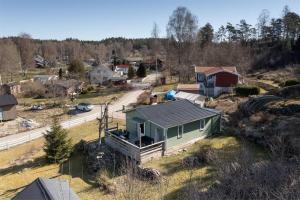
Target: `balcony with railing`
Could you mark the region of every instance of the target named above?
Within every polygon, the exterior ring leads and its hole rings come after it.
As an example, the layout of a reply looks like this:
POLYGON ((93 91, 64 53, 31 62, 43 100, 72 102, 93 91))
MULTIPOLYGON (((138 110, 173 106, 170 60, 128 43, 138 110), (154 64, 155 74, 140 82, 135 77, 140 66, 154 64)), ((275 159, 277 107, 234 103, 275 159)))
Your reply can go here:
POLYGON ((118 127, 114 127, 112 128, 106 129, 105 142, 107 145, 125 155, 141 163, 151 159, 158 156, 162 156, 164 152, 164 141, 161 141, 154 143, 154 139, 146 136, 144 136, 137 138, 130 138, 130 133, 126 131, 118 129, 118 127))

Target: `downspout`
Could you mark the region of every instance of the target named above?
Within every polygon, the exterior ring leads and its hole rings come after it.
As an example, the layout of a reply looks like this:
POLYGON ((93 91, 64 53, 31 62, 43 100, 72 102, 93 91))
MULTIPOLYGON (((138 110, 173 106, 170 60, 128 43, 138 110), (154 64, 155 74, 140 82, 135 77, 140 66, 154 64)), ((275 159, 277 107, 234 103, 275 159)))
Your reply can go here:
POLYGON ((164 143, 162 155, 164 156, 165 154, 165 152, 167 148, 167 130, 169 129, 164 128, 164 143))

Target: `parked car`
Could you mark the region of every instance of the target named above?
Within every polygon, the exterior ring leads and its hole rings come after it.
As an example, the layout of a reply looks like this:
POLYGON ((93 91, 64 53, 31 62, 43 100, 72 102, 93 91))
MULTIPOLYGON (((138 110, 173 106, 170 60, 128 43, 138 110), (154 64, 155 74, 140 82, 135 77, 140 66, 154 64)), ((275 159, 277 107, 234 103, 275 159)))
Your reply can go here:
POLYGON ((77 105, 76 108, 78 110, 88 112, 86 111, 91 111, 92 110, 94 106, 89 103, 81 103, 77 105))
POLYGON ((31 108, 31 110, 41 110, 45 109, 45 106, 40 104, 36 105, 33 105, 31 108))

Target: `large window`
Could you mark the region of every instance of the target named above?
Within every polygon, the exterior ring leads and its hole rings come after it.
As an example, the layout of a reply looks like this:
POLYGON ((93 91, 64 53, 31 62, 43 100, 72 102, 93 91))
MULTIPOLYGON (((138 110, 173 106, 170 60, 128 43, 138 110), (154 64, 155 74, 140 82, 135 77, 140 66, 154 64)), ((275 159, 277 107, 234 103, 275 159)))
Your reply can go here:
POLYGON ((178 133, 177 137, 178 139, 182 138, 183 132, 183 125, 179 125, 181 126, 178 126, 178 133))
POLYGON ((204 130, 205 126, 205 119, 201 119, 200 122, 200 131, 204 130))

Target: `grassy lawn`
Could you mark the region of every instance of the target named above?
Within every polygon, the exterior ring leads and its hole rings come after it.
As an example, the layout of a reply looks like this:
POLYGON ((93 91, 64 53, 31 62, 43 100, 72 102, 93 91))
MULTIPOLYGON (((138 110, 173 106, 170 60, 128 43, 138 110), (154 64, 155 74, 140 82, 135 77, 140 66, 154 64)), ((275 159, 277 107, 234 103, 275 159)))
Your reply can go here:
MULTIPOLYGON (((45 177, 55 177, 57 176, 70 182, 71 186, 78 194, 83 199, 99 199, 101 194, 98 189, 94 187, 88 180, 86 171, 83 167, 82 163, 84 158, 80 155, 75 154, 65 166, 60 166, 56 164, 47 164, 43 158, 44 154, 42 147, 45 139, 41 138, 31 142, 0 152, 0 199, 10 199, 22 188, 40 176, 45 177)), ((92 121, 85 124, 74 127, 69 130, 69 136, 71 137, 74 144, 78 143, 81 139, 88 140, 93 140, 98 138, 98 121, 92 121)), ((115 121, 109 126, 115 126, 117 122, 121 128, 124 124, 124 121, 115 121)))

